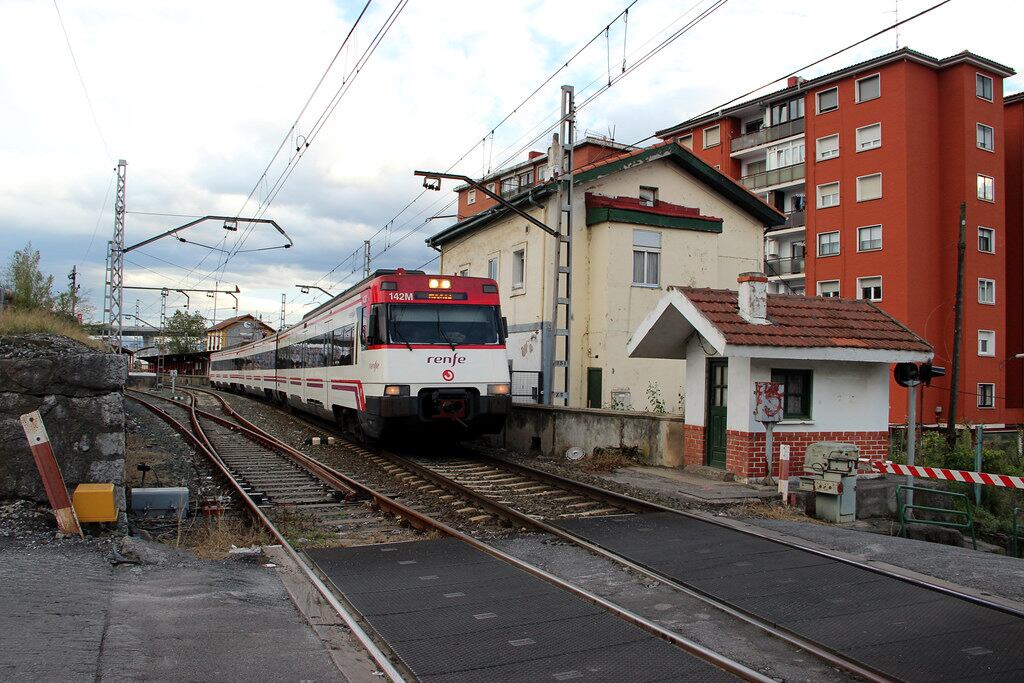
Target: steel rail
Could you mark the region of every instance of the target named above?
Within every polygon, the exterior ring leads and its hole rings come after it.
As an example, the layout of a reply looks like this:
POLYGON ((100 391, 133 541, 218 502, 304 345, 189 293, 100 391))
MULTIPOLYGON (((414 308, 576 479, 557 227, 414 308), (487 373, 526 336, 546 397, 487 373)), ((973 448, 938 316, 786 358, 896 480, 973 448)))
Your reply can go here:
MULTIPOLYGON (((134 394, 139 393, 126 389, 126 394, 158 416, 180 433, 211 461, 232 486, 239 497, 243 500, 251 515, 261 523, 282 547, 288 556, 300 569, 307 579, 345 623, 354 637, 370 655, 375 663, 388 678, 396 683, 404 683, 408 680, 392 663, 358 622, 356 616, 349 611, 292 546, 228 470, 215 451, 207 447, 208 440, 204 433, 201 439, 167 412, 134 394)), ((197 414, 194 402, 188 406, 174 402, 188 411, 193 425, 198 425, 197 414)))
POLYGON ((481 453, 474 453, 477 457, 492 461, 510 471, 579 490, 599 492, 621 501, 643 506, 652 511, 667 512, 753 536, 782 545, 807 552, 881 575, 944 594, 1018 617, 1024 618, 1024 610, 941 585, 934 584, 920 578, 903 575, 897 572, 839 555, 833 554, 825 550, 804 545, 795 541, 778 538, 760 530, 740 528, 720 520, 673 508, 595 486, 531 467, 481 453))
MULTIPOLYGON (((655 636, 667 641, 687 652, 743 679, 767 683, 773 679, 683 636, 570 582, 425 515, 325 465, 319 465, 328 472, 372 497, 383 506, 393 509, 412 524, 416 521, 425 526, 441 532, 526 572, 601 608, 655 636)), ((269 438, 273 437, 241 415, 218 393, 203 389, 194 389, 217 398, 225 412, 247 429, 263 433, 269 438)), ((369 451, 345 439, 348 444, 369 455, 369 451)))

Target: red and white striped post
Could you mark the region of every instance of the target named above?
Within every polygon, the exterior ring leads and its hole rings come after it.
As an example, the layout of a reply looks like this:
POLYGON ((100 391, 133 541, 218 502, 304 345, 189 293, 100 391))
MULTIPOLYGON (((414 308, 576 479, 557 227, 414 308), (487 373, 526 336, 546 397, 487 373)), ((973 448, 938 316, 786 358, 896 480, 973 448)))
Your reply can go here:
POLYGON ((55 458, 44 424, 38 411, 21 415, 20 419, 38 470, 41 476, 46 493, 56 518, 58 529, 65 534, 74 534, 83 535, 60 470, 55 458))

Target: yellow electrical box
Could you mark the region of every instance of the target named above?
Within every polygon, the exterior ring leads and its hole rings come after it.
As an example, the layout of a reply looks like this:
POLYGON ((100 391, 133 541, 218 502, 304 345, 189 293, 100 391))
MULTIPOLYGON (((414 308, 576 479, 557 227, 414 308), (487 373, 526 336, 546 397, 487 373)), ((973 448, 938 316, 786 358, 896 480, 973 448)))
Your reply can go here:
POLYGON ((115 503, 113 483, 83 483, 76 487, 73 494, 72 501, 79 522, 116 522, 118 515, 115 503))

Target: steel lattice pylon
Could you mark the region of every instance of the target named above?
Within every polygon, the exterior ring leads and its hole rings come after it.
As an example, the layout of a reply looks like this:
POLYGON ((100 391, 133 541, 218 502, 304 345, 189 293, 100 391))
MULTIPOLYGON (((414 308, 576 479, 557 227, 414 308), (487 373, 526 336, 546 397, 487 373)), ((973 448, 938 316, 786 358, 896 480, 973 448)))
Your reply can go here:
POLYGON ((117 172, 117 187, 115 203, 115 219, 113 240, 108 245, 106 290, 105 320, 108 326, 108 338, 120 354, 122 350, 123 340, 123 286, 124 264, 124 241, 126 174, 127 162, 123 159, 118 161, 117 172))

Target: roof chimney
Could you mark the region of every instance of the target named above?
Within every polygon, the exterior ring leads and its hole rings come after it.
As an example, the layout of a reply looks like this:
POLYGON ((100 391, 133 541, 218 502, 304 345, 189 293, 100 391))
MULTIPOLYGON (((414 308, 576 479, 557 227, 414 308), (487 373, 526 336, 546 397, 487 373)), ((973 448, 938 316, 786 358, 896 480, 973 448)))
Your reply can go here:
POLYGON ((743 272, 738 277, 739 289, 738 293, 739 315, 749 323, 765 325, 770 324, 767 318, 767 278, 762 272, 743 272))
POLYGON ((530 151, 528 154, 528 160, 532 160, 536 158, 544 156, 545 153, 540 151, 530 151))
POLYGON ((802 78, 798 76, 790 76, 787 80, 787 87, 790 88, 795 87, 799 85, 803 82, 802 78))

